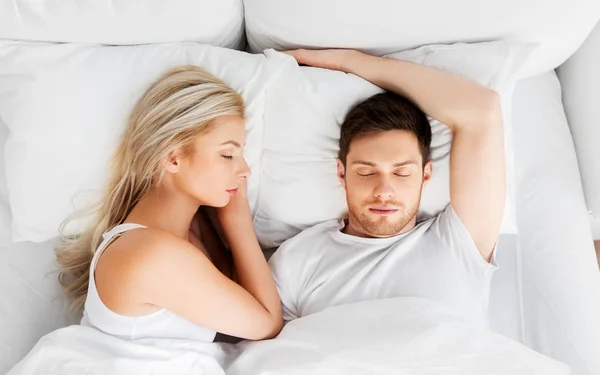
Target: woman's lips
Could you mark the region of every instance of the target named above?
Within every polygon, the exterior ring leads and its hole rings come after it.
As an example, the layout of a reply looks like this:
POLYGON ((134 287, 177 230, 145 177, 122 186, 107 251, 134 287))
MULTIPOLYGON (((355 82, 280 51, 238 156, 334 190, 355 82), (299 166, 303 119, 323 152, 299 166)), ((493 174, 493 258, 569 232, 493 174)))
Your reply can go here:
POLYGON ((226 190, 229 194, 233 196, 234 195, 237 193, 238 189, 229 189, 231 190, 226 190))

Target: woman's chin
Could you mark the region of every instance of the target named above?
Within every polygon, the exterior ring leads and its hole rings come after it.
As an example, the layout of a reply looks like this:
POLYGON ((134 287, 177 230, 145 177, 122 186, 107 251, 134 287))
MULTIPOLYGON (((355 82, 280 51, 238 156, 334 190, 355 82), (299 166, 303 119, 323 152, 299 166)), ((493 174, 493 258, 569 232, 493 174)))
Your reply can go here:
POLYGON ((216 194, 211 197, 213 199, 204 199, 204 205, 216 208, 221 208, 226 206, 231 200, 232 196, 230 193, 226 192, 223 194, 216 194))
MULTIPOLYGON (((225 196, 221 199, 219 200, 218 204, 215 204, 215 207, 219 207, 220 208, 224 207, 229 203, 231 199, 231 195, 227 193, 227 196, 225 196)), ((217 203, 216 201, 215 203, 217 203)))

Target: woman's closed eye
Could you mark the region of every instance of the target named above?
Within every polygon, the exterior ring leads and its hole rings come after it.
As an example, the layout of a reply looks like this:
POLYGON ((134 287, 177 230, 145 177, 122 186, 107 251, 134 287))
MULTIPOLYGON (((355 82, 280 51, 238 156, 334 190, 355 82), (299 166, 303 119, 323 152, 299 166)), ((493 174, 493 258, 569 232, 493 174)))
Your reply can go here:
POLYGON ((222 157, 228 160, 232 160, 233 158, 233 156, 231 155, 221 155, 222 157))

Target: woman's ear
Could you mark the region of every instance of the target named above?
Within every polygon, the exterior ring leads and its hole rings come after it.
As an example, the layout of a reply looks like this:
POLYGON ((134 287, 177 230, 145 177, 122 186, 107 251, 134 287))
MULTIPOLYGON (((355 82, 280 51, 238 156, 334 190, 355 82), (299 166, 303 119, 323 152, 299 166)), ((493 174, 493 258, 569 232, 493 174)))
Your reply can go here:
POLYGON ((169 153, 163 160, 163 166, 167 172, 174 173, 178 173, 180 166, 180 154, 179 150, 174 150, 169 153))

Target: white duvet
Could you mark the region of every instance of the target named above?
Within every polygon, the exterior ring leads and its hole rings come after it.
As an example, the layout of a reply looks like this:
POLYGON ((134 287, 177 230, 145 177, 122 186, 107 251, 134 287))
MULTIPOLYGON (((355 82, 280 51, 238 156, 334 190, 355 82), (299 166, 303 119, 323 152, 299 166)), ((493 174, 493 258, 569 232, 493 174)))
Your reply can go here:
POLYGON ((206 344, 182 340, 151 340, 125 341, 83 326, 73 326, 57 330, 42 338, 29 354, 10 371, 8 375, 124 374, 148 375, 171 374, 325 374, 409 374, 413 375, 446 374, 539 374, 550 375, 571 373, 566 366, 537 353, 518 343, 487 330, 471 326, 453 315, 437 303, 417 298, 396 298, 334 307, 313 315, 288 323, 276 339, 259 342, 244 342, 237 345, 225 344, 206 344))

